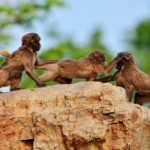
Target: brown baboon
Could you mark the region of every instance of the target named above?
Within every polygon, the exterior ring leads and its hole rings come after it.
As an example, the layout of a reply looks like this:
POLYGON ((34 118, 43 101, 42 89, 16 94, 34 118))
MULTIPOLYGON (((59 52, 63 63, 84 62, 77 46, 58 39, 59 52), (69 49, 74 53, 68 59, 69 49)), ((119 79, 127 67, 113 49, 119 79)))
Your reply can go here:
POLYGON ((91 53, 86 57, 79 60, 65 60, 59 61, 53 64, 48 64, 35 67, 37 69, 43 69, 47 72, 38 78, 43 82, 52 81, 56 81, 60 83, 71 83, 72 79, 75 78, 82 78, 87 80, 88 81, 95 81, 98 75, 98 73, 103 73, 101 74, 107 75, 122 58, 123 56, 121 55, 117 56, 114 60, 107 65, 106 64, 105 54, 102 51, 98 50, 91 53))
POLYGON ((40 49, 40 39, 41 39, 39 35, 35 33, 28 33, 22 37, 22 46, 17 50, 11 54, 7 53, 1 51, 1 55, 2 54, 7 57, 7 58, 0 68, 0 87, 6 86, 10 85, 12 91, 15 90, 19 89, 18 87, 21 80, 22 74, 24 70, 29 76, 31 78, 36 82, 38 86, 42 86, 44 85, 35 74, 33 71, 34 67, 34 65, 43 65, 47 63, 52 63, 57 61, 43 60, 38 60, 37 57, 37 53, 40 49))
POLYGON ((132 98, 133 91, 136 91, 135 99, 135 103, 142 105, 145 102, 150 102, 150 76, 147 74, 138 69, 135 63, 134 59, 131 54, 127 52, 125 52, 121 53, 125 56, 120 62, 118 62, 116 67, 118 70, 113 76, 109 76, 98 80, 102 82, 114 81, 115 80, 117 85, 122 87, 126 89, 128 98, 130 102, 132 98))

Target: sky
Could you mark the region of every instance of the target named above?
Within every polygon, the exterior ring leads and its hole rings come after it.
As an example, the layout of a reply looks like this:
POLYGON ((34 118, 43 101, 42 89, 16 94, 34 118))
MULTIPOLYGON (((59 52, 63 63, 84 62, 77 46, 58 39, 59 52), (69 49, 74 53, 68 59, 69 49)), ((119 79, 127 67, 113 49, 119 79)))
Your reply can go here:
POLYGON ((66 0, 64 1, 68 4, 67 8, 61 9, 54 9, 51 15, 51 20, 57 22, 61 31, 62 31, 67 35, 69 34, 73 36, 76 42, 81 43, 86 42, 88 36, 90 32, 92 32, 95 27, 97 27, 103 30, 103 40, 104 42, 111 51, 115 51, 117 52, 125 50, 126 46, 125 47, 124 41, 126 34, 134 28, 138 23, 146 18, 150 17, 150 1, 148 0, 66 0))

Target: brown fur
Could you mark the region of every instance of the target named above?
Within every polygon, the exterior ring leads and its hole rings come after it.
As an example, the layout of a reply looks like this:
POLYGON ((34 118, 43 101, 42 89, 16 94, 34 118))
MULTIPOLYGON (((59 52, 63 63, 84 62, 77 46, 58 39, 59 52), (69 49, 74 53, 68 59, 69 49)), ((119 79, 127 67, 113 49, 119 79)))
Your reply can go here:
POLYGON ((124 53, 127 56, 125 57, 118 63, 116 67, 118 70, 113 76, 109 76, 105 78, 98 80, 104 82, 111 81, 115 80, 117 85, 122 87, 126 89, 127 91, 127 95, 130 101, 131 101, 132 97, 133 91, 136 91, 137 92, 135 98, 135 103, 142 105, 143 102, 150 102, 150 76, 147 74, 138 69, 135 63, 134 59, 130 53, 126 52, 124 53))
POLYGON ((38 86, 42 86, 44 85, 34 73, 33 71, 35 63, 37 65, 44 65, 42 64, 57 62, 55 61, 50 61, 38 60, 37 57, 37 51, 41 50, 40 49, 40 37, 38 34, 34 33, 28 33, 22 37, 22 46, 17 50, 15 52, 8 56, 5 55, 7 58, 0 68, 0 87, 11 85, 11 90, 15 90, 19 89, 18 87, 21 80, 22 74, 24 70, 29 76, 31 78, 36 82, 38 86))
POLYGON ((39 77, 42 82, 53 81, 51 80, 56 81, 60 83, 71 83, 72 79, 75 78, 81 78, 85 79, 89 81, 95 81, 98 75, 98 73, 103 73, 101 74, 107 75, 122 58, 122 55, 121 57, 117 57, 108 65, 106 65, 106 62, 105 55, 102 51, 98 50, 93 52, 86 57, 82 59, 78 60, 66 60, 58 61, 57 63, 53 64, 48 64, 41 66, 35 67, 38 69, 43 69, 47 72, 40 77, 39 77), (68 82, 65 81, 67 80, 68 82))

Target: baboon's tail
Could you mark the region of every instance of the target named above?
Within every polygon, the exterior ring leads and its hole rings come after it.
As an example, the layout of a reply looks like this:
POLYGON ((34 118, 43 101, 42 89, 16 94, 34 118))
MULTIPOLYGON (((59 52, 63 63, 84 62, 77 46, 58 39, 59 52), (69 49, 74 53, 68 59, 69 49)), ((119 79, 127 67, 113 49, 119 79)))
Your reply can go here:
POLYGON ((0 50, 0 54, 6 57, 9 57, 11 54, 6 50, 0 50))

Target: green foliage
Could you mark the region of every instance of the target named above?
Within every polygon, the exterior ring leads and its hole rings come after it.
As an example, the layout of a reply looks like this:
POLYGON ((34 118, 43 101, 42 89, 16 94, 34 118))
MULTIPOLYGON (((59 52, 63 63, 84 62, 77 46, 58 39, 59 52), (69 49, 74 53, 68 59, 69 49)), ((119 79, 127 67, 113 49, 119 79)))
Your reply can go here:
POLYGON ((0 58, 0 67, 3 62, 4 62, 5 58, 0 58))
POLYGON ((138 24, 133 31, 128 40, 129 43, 133 49, 138 49, 144 51, 150 51, 150 19, 147 19, 143 21, 138 24))
POLYGON ((4 27, 18 24, 21 25, 31 24, 35 19, 42 19, 46 17, 48 13, 51 9, 52 7, 57 6, 65 6, 65 4, 60 0, 47 0, 39 1, 35 0, 29 1, 31 0, 19 1, 16 2, 13 0, 10 3, 10 1, 5 0, 4 2, 1 2, 0 9, 0 13, 4 15, 6 17, 1 16, 2 20, 1 21, 1 27, 4 27))

